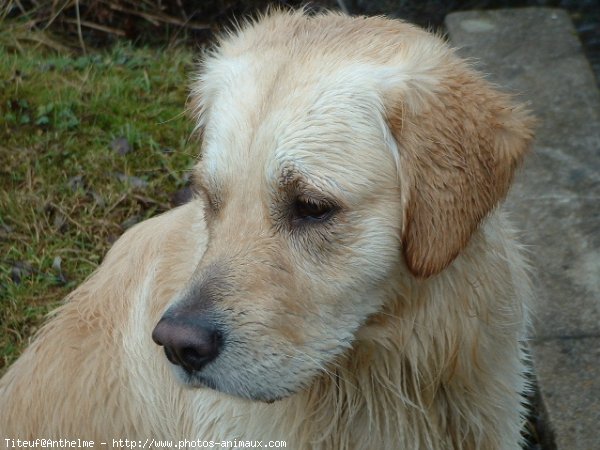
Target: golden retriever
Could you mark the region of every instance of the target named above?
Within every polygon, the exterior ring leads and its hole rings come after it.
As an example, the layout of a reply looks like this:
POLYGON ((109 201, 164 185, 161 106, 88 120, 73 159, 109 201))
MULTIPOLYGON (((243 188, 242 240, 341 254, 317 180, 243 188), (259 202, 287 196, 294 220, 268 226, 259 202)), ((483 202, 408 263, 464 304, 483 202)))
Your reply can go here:
POLYGON ((515 171, 531 143, 532 117, 507 96, 494 90, 438 37, 398 20, 296 12, 272 12, 224 36, 206 56, 191 90, 191 110, 202 133, 202 159, 195 169, 196 198, 186 205, 135 226, 113 246, 100 268, 69 297, 0 382, 0 447, 37 438, 94 440, 95 446, 184 447, 260 442, 297 449, 516 449, 520 446, 526 384, 521 343, 530 288, 526 266, 510 224, 496 206, 505 197, 515 171))

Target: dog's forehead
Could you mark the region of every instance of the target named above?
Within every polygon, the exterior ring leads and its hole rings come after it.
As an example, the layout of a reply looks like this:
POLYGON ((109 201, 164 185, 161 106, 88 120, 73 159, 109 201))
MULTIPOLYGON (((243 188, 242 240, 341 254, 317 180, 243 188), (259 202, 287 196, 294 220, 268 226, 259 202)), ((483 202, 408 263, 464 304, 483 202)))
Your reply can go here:
POLYGON ((365 64, 342 64, 324 59, 299 63, 284 59, 259 58, 255 55, 242 55, 235 58, 224 59, 213 65, 211 73, 213 85, 210 118, 206 126, 203 158, 207 171, 215 178, 222 180, 239 180, 241 174, 263 172, 267 180, 275 180, 287 169, 294 167, 305 173, 317 173, 337 184, 343 184, 345 180, 366 181, 378 176, 394 176, 395 164, 390 146, 394 146, 386 125, 373 67, 365 64), (375 158, 374 153, 384 154, 375 158))

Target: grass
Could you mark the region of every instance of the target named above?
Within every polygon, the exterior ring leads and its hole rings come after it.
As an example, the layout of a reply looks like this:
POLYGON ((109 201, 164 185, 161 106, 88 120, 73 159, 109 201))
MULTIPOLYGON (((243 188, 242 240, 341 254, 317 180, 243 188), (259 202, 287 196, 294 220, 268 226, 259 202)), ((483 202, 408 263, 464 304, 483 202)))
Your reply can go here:
POLYGON ((111 49, 80 56, 42 36, 29 34, 26 39, 17 39, 12 26, 0 21, 0 376, 19 354, 49 311, 58 305, 67 293, 80 283, 95 269, 110 246, 128 226, 172 207, 172 194, 186 185, 187 173, 197 154, 198 144, 189 139, 192 124, 183 114, 187 93, 188 77, 193 65, 192 52, 183 48, 149 49, 120 44, 111 49))

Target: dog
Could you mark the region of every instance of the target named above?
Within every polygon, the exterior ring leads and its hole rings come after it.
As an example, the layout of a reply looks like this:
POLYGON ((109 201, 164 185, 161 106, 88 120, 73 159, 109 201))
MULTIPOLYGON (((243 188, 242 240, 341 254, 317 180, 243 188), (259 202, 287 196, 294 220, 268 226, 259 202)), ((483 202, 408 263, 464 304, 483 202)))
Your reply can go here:
POLYGON ((530 288, 527 263, 509 220, 499 207, 532 141, 534 120, 524 107, 491 86, 437 36, 401 21, 378 17, 351 17, 333 12, 311 15, 303 11, 272 11, 224 35, 206 55, 191 88, 189 108, 202 138, 202 156, 194 170, 195 198, 189 203, 131 228, 114 245, 97 271, 70 295, 0 382, 0 445, 12 448, 16 439, 86 439, 99 446, 192 447, 202 442, 223 446, 258 444, 300 449, 514 449, 520 446, 527 382, 522 339, 526 328, 530 288))

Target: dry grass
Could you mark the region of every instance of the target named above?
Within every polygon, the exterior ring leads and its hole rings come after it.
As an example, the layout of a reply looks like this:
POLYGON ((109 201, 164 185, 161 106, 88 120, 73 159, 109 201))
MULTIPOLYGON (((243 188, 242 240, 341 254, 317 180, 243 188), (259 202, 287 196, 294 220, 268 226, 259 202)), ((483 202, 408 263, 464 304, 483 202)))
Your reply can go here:
POLYGON ((61 36, 63 40, 72 46, 76 46, 85 54, 89 45, 104 45, 125 38, 136 42, 153 43, 170 41, 189 42, 204 42, 208 39, 225 24, 229 26, 234 18, 238 19, 265 9, 270 6, 289 7, 298 7, 308 3, 315 9, 337 7, 347 10, 343 0, 315 0, 308 2, 301 0, 178 0, 174 1, 152 0, 9 0, 0 6, 0 15, 19 20, 31 30, 50 31, 61 36))

